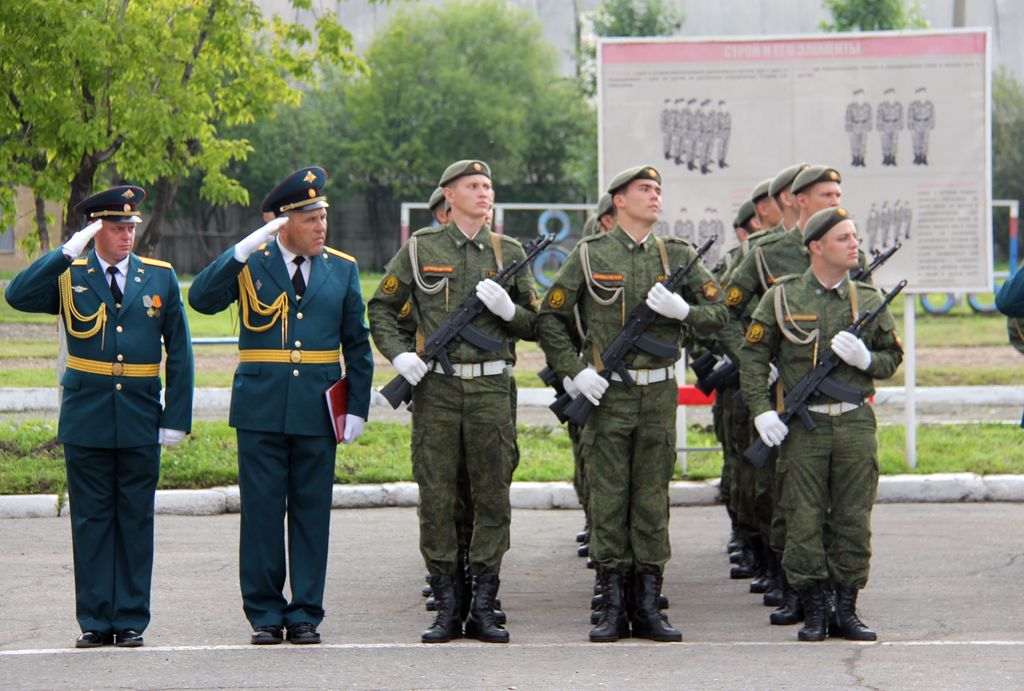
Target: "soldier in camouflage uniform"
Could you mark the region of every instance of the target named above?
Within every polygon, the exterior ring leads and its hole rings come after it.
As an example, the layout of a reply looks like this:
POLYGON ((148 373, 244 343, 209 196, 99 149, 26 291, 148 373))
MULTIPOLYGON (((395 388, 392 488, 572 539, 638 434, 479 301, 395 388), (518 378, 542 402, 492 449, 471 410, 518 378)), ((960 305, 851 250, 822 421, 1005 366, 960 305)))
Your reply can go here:
POLYGON ((934 106, 931 100, 927 98, 927 93, 925 87, 920 87, 914 92, 919 95, 917 99, 909 104, 907 112, 907 128, 912 132, 912 143, 914 155, 913 164, 918 165, 927 165, 929 133, 935 126, 935 117, 934 106))
POLYGON ((684 324, 698 332, 720 329, 727 316, 718 298, 719 286, 699 263, 692 269, 680 293, 672 293, 656 282, 695 256, 687 242, 651 235, 661 209, 661 176, 654 168, 643 166, 626 170, 613 179, 608 189, 617 210, 617 226, 610 232, 582 240, 563 264, 546 296, 538 321, 539 342, 558 376, 571 378, 580 394, 596 405, 582 433, 590 495, 591 554, 598 571, 605 603, 597 626, 590 632, 591 641, 615 641, 631 632, 636 637, 673 641, 681 640, 681 634, 670 626, 657 607, 664 567, 671 555, 668 534, 668 487, 675 463, 675 414, 677 394, 673 358, 659 358, 642 351, 630 354, 626 360, 638 385, 627 389, 615 374, 606 380, 600 356, 622 329, 627 316, 644 300, 660 316, 647 335, 682 346, 684 324), (577 306, 587 333, 581 354, 572 341, 573 312, 577 306), (632 622, 627 615, 623 597, 625 581, 634 578, 632 622))
POLYGON ((903 357, 892 316, 885 310, 858 337, 845 330, 859 316, 880 306, 882 297, 869 283, 851 283, 847 273, 859 265, 857 232, 845 209, 835 206, 818 212, 805 223, 802 236, 811 256, 809 270, 777 280, 759 304, 744 338, 741 386, 762 441, 770 446, 782 446, 775 474, 785 476, 780 501, 786 512, 787 533, 782 563, 789 583, 799 591, 807 619, 798 634, 799 640, 820 641, 827 635, 826 590, 831 590, 830 577, 835 580, 837 629, 830 633, 852 640, 875 640, 877 636, 862 623, 856 612, 857 593, 867 583, 870 555, 870 515, 877 491, 878 463, 875 416, 868 400, 874 393, 873 380, 892 377, 903 357), (829 345, 843 363, 830 376, 836 381, 862 392, 862 403, 840 402, 823 395, 808 402, 815 429, 810 431, 799 422, 786 426, 779 417, 776 404, 763 384, 774 360, 784 396, 815 366, 820 352, 829 345), (825 545, 826 515, 831 525, 831 544, 825 545))
POLYGON ((858 89, 853 92, 854 97, 859 99, 850 103, 847 108, 845 116, 845 129, 849 136, 852 161, 850 165, 864 167, 865 161, 867 136, 872 128, 872 108, 864 99, 864 89, 858 89))
POLYGON ((902 104, 894 99, 895 90, 891 88, 885 90, 885 95, 891 95, 888 100, 882 102, 878 105, 876 113, 876 128, 881 136, 882 164, 896 166, 897 147, 899 131, 904 128, 903 109, 902 104))
POLYGON ((413 385, 412 455, 414 476, 420 488, 420 545, 438 608, 433 623, 420 639, 424 642, 445 642, 463 635, 453 585, 457 564, 458 539, 454 516, 458 465, 466 463, 474 506, 474 522, 469 554, 474 593, 465 634, 487 642, 508 642, 508 632, 495 622, 494 606, 502 557, 508 548, 510 515, 509 488, 515 456, 514 424, 509 404, 512 354, 509 340, 535 337, 537 299, 528 270, 517 273, 514 284, 505 290, 490 279, 504 266, 525 257, 522 247, 513 239, 491 233, 484 223, 494 197, 489 167, 479 160, 462 160, 447 167, 439 183, 451 208, 451 219, 445 226, 417 231, 386 266, 386 274, 369 305, 371 331, 379 351, 391 360, 399 374, 413 385), (447 376, 436 363, 425 363, 409 346, 398 325, 398 313, 409 300, 417 326, 416 349, 443 323, 473 290, 488 309, 473 322, 476 327, 503 342, 499 353, 489 353, 463 340, 450 345, 448 351, 456 376, 447 376))

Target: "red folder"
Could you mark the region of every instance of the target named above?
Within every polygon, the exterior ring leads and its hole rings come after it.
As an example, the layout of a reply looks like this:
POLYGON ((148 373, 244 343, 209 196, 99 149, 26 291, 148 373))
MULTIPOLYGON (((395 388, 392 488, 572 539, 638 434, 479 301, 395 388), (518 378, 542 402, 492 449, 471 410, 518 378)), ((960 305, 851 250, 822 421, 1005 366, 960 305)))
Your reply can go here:
POLYGON ((342 443, 345 428, 349 388, 347 377, 343 376, 340 380, 328 388, 324 393, 329 415, 336 439, 336 443, 342 443))

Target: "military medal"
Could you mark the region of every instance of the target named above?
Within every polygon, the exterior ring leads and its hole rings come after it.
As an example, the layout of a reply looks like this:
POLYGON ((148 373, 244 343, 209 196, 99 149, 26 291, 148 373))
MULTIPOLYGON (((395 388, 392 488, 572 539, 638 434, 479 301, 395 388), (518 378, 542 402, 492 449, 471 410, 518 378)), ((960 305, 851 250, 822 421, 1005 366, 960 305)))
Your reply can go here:
POLYGON ((158 317, 160 314, 160 307, 162 307, 162 301, 159 295, 144 295, 142 298, 143 305, 147 308, 147 315, 151 318, 158 317))

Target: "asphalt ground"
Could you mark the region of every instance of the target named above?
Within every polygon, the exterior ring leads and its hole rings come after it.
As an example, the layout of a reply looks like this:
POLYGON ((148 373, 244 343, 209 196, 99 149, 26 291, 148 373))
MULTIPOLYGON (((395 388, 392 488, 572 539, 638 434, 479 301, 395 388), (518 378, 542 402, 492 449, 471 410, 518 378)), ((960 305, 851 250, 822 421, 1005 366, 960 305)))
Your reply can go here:
POLYGON ((730 581, 724 545, 728 526, 722 507, 674 508, 671 527, 674 557, 665 574, 670 621, 685 634, 682 644, 629 641, 593 645, 586 640, 593 574, 575 554, 573 536, 583 523, 581 511, 515 511, 500 593, 513 642, 504 646, 464 640, 436 646, 419 645, 419 634, 431 621, 419 592, 423 579, 414 508, 334 510, 322 646, 250 647, 237 584, 238 514, 198 517, 158 515, 151 626, 142 649, 77 650, 68 519, 48 518, 0 521, 3 570, 0 583, 0 687, 24 689, 83 688, 193 689, 198 688, 854 688, 915 689, 962 688, 1018 689, 1024 686, 1024 606, 1019 587, 1024 578, 1024 504, 879 504, 874 513, 874 556, 871 582, 861 597, 861 617, 880 633, 878 643, 797 643, 795 627, 770 627, 768 613, 744 581, 730 581))

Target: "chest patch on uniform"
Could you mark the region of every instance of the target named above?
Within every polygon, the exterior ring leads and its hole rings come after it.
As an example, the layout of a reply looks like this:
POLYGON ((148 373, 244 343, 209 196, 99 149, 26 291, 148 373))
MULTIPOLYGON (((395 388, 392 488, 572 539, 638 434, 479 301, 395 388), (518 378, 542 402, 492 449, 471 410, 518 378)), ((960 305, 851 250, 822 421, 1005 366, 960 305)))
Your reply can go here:
POLYGON ((813 313, 799 313, 797 314, 787 314, 784 319, 791 322, 812 321, 818 321, 818 315, 813 313))
POLYGON ((742 289, 737 286, 731 286, 728 290, 726 296, 726 302, 730 305, 736 305, 741 302, 743 295, 742 289))
POLYGON ((410 314, 412 308, 411 301, 407 301, 403 306, 398 314, 398 318, 401 319, 407 318, 410 314))
POLYGON ((397 290, 399 286, 399 282, 396 276, 392 275, 387 275, 382 281, 380 287, 381 291, 385 294, 390 295, 394 294, 397 290))
POLYGON ((548 306, 554 309, 560 309, 565 303, 565 292, 560 288, 553 288, 548 296, 548 306))
POLYGON ((423 273, 438 274, 450 274, 454 272, 454 267, 449 265, 424 265, 421 270, 423 273))
POLYGON ((610 281, 620 282, 624 280, 624 275, 620 273, 597 273, 595 272, 591 274, 594 281, 603 281, 607 282, 610 281))
POLYGON ((709 300, 715 300, 719 293, 719 285, 714 281, 709 281, 702 285, 702 290, 705 297, 709 300))
POLYGON ((756 322, 750 325, 746 334, 746 340, 750 343, 758 343, 764 338, 764 326, 756 322))

